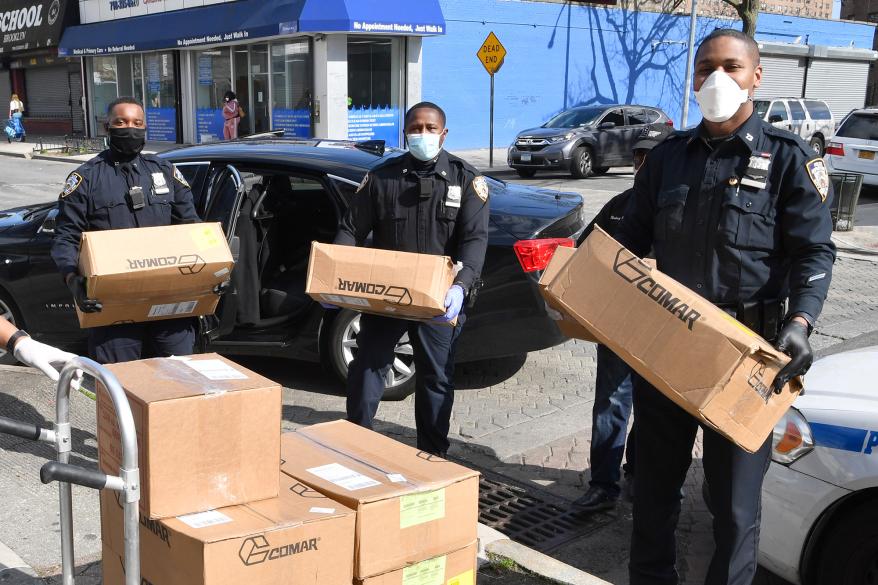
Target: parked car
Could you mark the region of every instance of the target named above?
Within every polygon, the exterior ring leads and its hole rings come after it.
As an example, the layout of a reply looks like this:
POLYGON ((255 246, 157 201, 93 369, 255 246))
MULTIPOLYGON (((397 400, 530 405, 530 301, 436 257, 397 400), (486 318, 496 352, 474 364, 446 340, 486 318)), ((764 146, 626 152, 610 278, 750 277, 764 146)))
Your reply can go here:
POLYGON ((875 391, 875 381, 878 376, 878 350, 878 346, 836 354, 817 361, 806 376, 806 393, 798 398, 774 430, 772 460, 764 482, 759 561, 766 568, 796 585, 865 585, 878 583, 878 395, 875 391))
MULTIPOLYGON (((228 354, 264 355, 319 361, 343 379, 357 350, 358 314, 352 311, 325 311, 303 292, 311 241, 332 242, 340 219, 366 172, 389 157, 398 156, 403 151, 367 152, 352 142, 288 139, 273 137, 187 147, 161 155, 176 164, 191 186, 200 217, 221 223, 238 261, 232 275, 233 292, 224 295, 215 316, 200 319, 199 349, 228 354)), ((508 184, 488 178, 490 193, 489 245, 482 277, 485 282, 460 339, 457 355, 460 362, 520 354, 556 345, 565 340, 545 311, 533 274, 524 273, 512 245, 540 247, 541 238, 574 238, 585 226, 581 195, 508 184)), ((43 341, 75 351, 84 351, 85 332, 79 328, 73 302, 49 254, 57 212, 56 201, 0 212, 0 313, 43 341)), ((404 335, 396 347, 396 360, 387 382, 387 398, 403 398, 414 390, 412 345, 404 335)))
POLYGON ((605 173, 610 167, 627 166, 633 165, 632 147, 644 126, 654 123, 666 123, 672 127, 673 123, 663 111, 654 107, 631 105, 602 105, 575 107, 561 112, 539 127, 521 131, 508 150, 507 164, 516 170, 519 176, 526 178, 533 177, 539 170, 569 170, 574 178, 584 178, 605 173))
POLYGON ((875 156, 878 151, 878 108, 865 108, 851 111, 842 121, 837 132, 832 140, 828 143, 824 159, 830 173, 857 173, 863 175, 863 184, 874 186, 878 186, 878 161, 875 156))
POLYGON ((818 156, 822 156, 827 142, 831 140, 835 133, 835 119, 827 104, 822 100, 791 98, 754 99, 754 106, 757 114, 766 121, 777 127, 794 133, 810 144, 818 156))

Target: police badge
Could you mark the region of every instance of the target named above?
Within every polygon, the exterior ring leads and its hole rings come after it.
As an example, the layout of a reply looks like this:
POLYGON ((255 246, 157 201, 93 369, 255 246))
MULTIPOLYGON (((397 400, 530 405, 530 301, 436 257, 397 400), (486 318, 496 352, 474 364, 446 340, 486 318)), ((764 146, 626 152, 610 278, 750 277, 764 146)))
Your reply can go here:
POLYGON ((828 195, 830 185, 828 173, 824 161, 818 158, 811 161, 806 164, 806 168, 811 179, 821 197, 822 202, 825 202, 828 195))
POLYGON ((486 181, 484 176, 478 176, 473 179, 472 184, 474 190, 477 196, 484 202, 488 202, 489 193, 489 189, 486 181))

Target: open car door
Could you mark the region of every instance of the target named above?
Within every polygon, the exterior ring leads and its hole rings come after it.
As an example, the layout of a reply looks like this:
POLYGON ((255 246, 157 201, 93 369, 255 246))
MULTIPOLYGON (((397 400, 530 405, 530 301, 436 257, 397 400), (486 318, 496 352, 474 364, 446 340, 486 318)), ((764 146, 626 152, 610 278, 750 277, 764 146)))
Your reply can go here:
MULTIPOLYGON (((240 209, 245 192, 245 184, 239 171, 233 165, 224 164, 214 166, 210 171, 205 198, 203 221, 208 222, 220 222, 228 240, 234 261, 237 265, 239 257, 239 242, 235 233, 240 209)), ((232 285, 220 299, 215 314, 199 317, 199 333, 197 342, 198 350, 204 352, 211 341, 228 334, 234 329, 237 309, 237 296, 235 288, 232 285)))

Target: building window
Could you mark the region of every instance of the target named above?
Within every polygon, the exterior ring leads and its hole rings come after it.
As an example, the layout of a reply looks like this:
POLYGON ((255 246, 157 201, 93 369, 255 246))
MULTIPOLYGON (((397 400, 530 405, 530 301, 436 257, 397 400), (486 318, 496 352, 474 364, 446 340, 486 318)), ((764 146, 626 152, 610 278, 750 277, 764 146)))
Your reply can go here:
POLYGON ((311 125, 312 80, 310 40, 305 39, 282 43, 273 43, 271 47, 272 103, 272 122, 271 126, 273 130, 284 129, 285 136, 312 137, 311 125))
POLYGON ((232 88, 231 67, 231 54, 229 48, 217 48, 195 52, 195 65, 197 69, 196 98, 196 139, 199 143, 223 139, 223 131, 224 119, 221 111, 224 106, 224 95, 232 88))
POLYGON ((353 140, 384 140, 388 146, 398 146, 400 129, 400 43, 399 39, 348 37, 348 137, 353 140))

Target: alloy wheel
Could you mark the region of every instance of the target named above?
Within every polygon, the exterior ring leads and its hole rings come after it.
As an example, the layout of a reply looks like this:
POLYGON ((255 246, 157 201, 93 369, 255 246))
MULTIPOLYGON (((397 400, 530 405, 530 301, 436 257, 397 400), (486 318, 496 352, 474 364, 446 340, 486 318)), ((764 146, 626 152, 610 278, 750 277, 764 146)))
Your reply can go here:
MULTIPOLYGON (((399 387, 414 377, 415 371, 413 348, 409 338, 408 331, 401 336, 394 349, 394 359, 392 365, 387 374, 385 382, 387 388, 399 387)), ((346 368, 350 366, 358 351, 357 337, 360 330, 360 316, 358 313, 344 329, 341 340, 342 345, 341 354, 346 368)))

